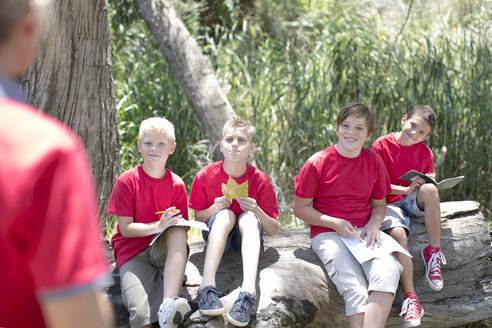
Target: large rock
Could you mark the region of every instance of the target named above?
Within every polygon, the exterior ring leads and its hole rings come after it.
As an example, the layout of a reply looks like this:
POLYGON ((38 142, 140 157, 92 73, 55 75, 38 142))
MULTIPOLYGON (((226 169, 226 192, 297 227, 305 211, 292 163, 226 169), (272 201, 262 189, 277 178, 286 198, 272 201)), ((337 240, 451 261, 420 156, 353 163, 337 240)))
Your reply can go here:
MULTIPOLYGON (((492 260, 490 238, 478 203, 471 201, 441 203, 442 229, 441 247, 446 257, 448 264, 442 267, 445 287, 439 292, 434 292, 424 284, 424 268, 420 256, 421 249, 427 245, 427 236, 423 218, 412 219, 410 242, 410 252, 414 257, 414 266, 415 288, 425 312, 421 327, 452 327, 492 317, 492 260)), ((347 326, 343 300, 327 276, 321 263, 311 249, 308 229, 282 232, 273 237, 265 236, 264 245, 259 261, 258 300, 256 313, 248 327, 334 327, 347 326)), ((242 266, 240 253, 234 252, 223 256, 217 275, 218 288, 226 295, 222 299, 227 311, 235 300, 242 280, 242 266)), ((186 280, 181 295, 191 300, 193 310, 198 309, 194 302, 203 271, 204 251, 205 244, 201 242, 190 245, 191 252, 186 271, 186 280)), ((202 316, 196 310, 189 319, 184 323, 183 327, 229 327, 224 317, 212 318, 202 316)), ((118 283, 108 291, 117 311, 117 320, 120 326, 128 323, 126 310, 121 306, 118 283)), ((386 327, 401 327, 402 319, 398 317, 402 301, 402 294, 399 290, 386 327)), ((115 271, 115 282, 119 281, 115 271)))

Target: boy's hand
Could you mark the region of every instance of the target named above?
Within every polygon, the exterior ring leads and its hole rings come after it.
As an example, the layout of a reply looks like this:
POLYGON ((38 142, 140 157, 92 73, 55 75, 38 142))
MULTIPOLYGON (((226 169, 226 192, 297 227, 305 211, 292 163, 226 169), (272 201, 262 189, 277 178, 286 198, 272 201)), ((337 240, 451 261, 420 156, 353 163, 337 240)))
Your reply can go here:
POLYGON ((406 190, 406 194, 410 194, 418 190, 424 183, 425 185, 425 180, 419 177, 416 177, 407 188, 406 190))
POLYGON ((214 202, 217 212, 223 209, 230 208, 228 207, 232 204, 232 200, 229 199, 224 196, 220 197, 215 198, 214 202))
POLYGON ((335 226, 334 229, 340 236, 345 237, 352 237, 356 236, 357 232, 357 231, 349 221, 342 219, 337 219, 334 223, 335 226))
POLYGON ((180 210, 173 206, 165 210, 163 214, 162 213, 158 226, 159 224, 159 231, 162 231, 166 229, 171 226, 173 226, 177 224, 178 220, 182 218, 182 215, 180 214, 180 210))
POLYGON ((240 206, 243 211, 250 211, 255 212, 258 206, 256 200, 252 198, 248 197, 241 197, 237 199, 237 200, 240 206))
POLYGON ((381 246, 382 242, 382 238, 380 230, 378 225, 374 224, 370 221, 369 221, 363 229, 361 233, 361 237, 363 238, 367 235, 367 240, 366 247, 372 246, 370 247, 373 248, 376 246, 381 246))

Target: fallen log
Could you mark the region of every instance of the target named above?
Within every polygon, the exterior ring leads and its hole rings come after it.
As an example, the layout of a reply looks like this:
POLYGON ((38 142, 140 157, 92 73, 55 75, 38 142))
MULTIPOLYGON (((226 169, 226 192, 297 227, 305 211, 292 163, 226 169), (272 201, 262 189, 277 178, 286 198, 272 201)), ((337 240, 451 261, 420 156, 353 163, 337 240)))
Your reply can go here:
MULTIPOLYGON (((421 327, 453 327, 492 317, 492 264, 491 241, 478 202, 468 201, 441 203, 442 230, 441 247, 447 259, 447 265, 442 267, 445 287, 439 292, 434 292, 424 284, 424 267, 420 257, 420 251, 428 243, 423 217, 413 219, 411 227, 412 234, 409 240, 410 252, 414 258, 415 288, 425 312, 421 327)), ((259 262, 259 276, 257 284, 258 296, 257 308, 248 327, 339 327, 347 325, 343 300, 327 276, 322 264, 310 248, 310 241, 308 229, 279 232, 275 237, 265 236, 264 243, 259 262)), ((205 250, 203 241, 190 245, 191 252, 186 271, 186 278, 181 294, 190 300, 194 313, 184 322, 183 327, 232 327, 222 316, 213 318, 200 315, 195 302, 196 293, 201 280, 205 250)), ((221 299, 228 311, 236 298, 242 279, 242 266, 240 253, 234 252, 223 256, 216 278, 218 287, 225 295, 221 299)), ((116 271, 114 275, 116 284, 108 291, 117 313, 117 321, 120 326, 127 324, 128 318, 126 311, 120 302, 118 278, 116 271)), ((398 316, 403 298, 399 289, 386 327, 401 327, 402 318, 398 316)))

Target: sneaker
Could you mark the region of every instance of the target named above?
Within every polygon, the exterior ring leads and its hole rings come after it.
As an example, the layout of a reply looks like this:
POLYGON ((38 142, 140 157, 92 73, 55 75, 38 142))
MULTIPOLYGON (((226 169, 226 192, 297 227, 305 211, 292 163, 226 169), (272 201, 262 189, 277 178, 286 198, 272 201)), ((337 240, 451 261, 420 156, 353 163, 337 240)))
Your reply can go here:
POLYGON ((399 317, 406 313, 403 323, 403 327, 418 327, 421 323, 420 318, 424 315, 424 311, 418 300, 418 299, 415 293, 411 293, 414 294, 410 297, 407 297, 403 303, 401 313, 400 311, 399 317))
POLYGON ((427 248, 422 250, 421 254, 424 264, 426 272, 425 273, 425 281, 432 289, 436 291, 440 291, 443 287, 443 282, 440 265, 442 264, 445 265, 447 264, 446 260, 443 254, 440 250, 440 248, 433 248, 429 246, 427 248))
POLYGON ((185 316, 191 312, 191 308, 186 299, 179 297, 174 297, 172 298, 166 298, 160 306, 158 311, 159 325, 162 328, 176 328, 183 320, 185 316))
POLYGON ((212 286, 207 286, 202 289, 198 291, 197 300, 201 314, 209 316, 216 316, 221 315, 224 309, 223 305, 219 299, 221 292, 216 288, 212 286))
POLYGON ((251 317, 251 309, 255 302, 255 297, 250 294, 251 293, 245 292, 240 292, 239 296, 235 302, 233 306, 227 315, 227 318, 229 322, 236 326, 242 327, 247 326, 249 322, 251 317))

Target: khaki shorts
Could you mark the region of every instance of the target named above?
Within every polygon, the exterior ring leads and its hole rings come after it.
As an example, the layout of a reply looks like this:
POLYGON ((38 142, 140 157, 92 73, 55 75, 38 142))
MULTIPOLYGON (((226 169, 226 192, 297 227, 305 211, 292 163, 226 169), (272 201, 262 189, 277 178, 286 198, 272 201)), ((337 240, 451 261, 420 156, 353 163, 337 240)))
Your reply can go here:
POLYGON ((387 292, 395 294, 399 283, 400 274, 403 269, 393 254, 389 254, 385 257, 373 259, 360 264, 355 258, 342 241, 336 232, 327 232, 316 235, 312 240, 312 246, 313 250, 321 260, 326 269, 328 275, 345 301, 346 307, 346 316, 350 316, 356 314, 365 312, 365 309, 368 302, 368 293, 371 291, 387 292))
POLYGON ((158 309, 163 300, 163 274, 167 253, 167 248, 166 243, 168 230, 156 240, 152 246, 148 247, 136 255, 124 264, 119 271, 120 275, 122 296, 123 301, 130 315, 129 320, 131 327, 139 327, 153 323, 158 321, 158 309))

